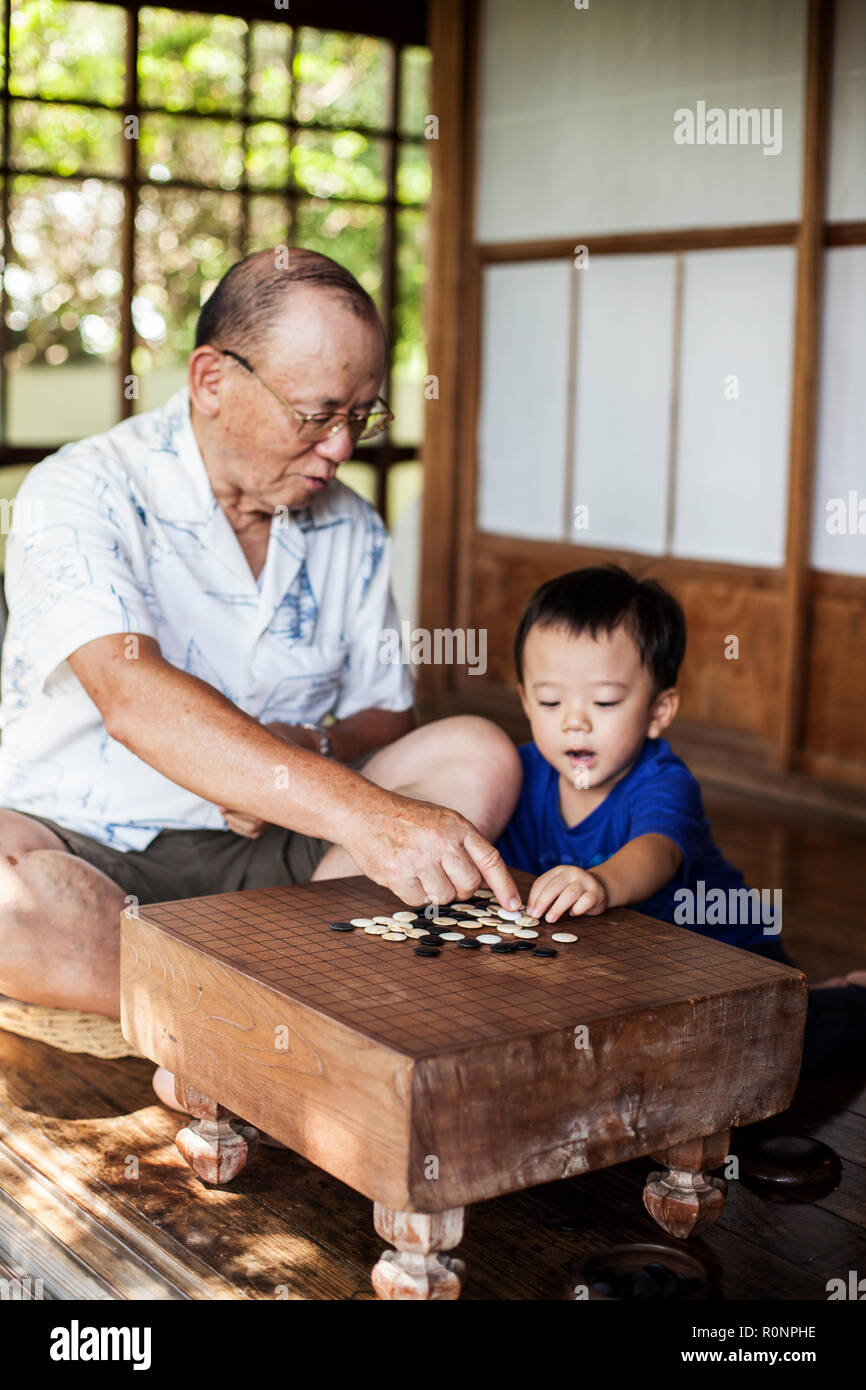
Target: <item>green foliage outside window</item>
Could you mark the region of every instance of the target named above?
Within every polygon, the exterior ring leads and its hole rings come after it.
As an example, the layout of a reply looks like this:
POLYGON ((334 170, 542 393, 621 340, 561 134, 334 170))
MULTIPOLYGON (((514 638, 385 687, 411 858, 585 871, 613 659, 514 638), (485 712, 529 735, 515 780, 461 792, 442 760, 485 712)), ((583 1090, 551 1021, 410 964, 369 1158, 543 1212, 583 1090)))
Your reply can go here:
MULTIPOLYGON (((391 92, 400 91, 396 162, 394 373, 418 383, 425 372, 422 323, 429 160, 423 129, 428 99, 429 54, 373 38, 216 15, 149 7, 140 11, 137 77, 140 125, 134 143, 135 177, 132 371, 139 374, 181 367, 190 351, 199 307, 225 270, 245 252, 282 242, 313 247, 346 264, 381 303, 387 213, 391 92)), ((5 273, 5 368, 11 381, 24 370, 93 365, 118 371, 123 305, 122 252, 126 206, 122 181, 129 153, 124 60, 128 14, 118 6, 63 0, 17 0, 11 5, 11 45, 8 216, 5 273)))

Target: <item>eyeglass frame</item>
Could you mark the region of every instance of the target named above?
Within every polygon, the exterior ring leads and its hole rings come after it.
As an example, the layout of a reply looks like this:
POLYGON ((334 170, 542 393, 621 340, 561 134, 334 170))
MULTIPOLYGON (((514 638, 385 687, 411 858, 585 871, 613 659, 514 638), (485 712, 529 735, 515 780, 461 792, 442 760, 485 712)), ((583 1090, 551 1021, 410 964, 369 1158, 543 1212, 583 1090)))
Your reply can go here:
MULTIPOLYGON (((219 353, 233 359, 252 375, 257 378, 278 401, 299 422, 301 428, 306 424, 319 418, 326 412, 303 413, 282 397, 258 372, 246 359, 232 350, 213 348, 219 353)), ((338 418, 338 423, 334 424, 315 439, 308 439, 309 443, 319 443, 332 437, 347 426, 352 434, 353 415, 348 412, 334 411, 328 413, 331 419, 338 418)), ((384 411, 369 410, 357 439, 360 440, 372 415, 377 413, 384 416, 381 422, 368 438, 384 431, 395 417, 386 400, 377 395, 374 406, 379 402, 384 406, 384 411)), ((355 425, 359 418, 355 416, 355 425)))

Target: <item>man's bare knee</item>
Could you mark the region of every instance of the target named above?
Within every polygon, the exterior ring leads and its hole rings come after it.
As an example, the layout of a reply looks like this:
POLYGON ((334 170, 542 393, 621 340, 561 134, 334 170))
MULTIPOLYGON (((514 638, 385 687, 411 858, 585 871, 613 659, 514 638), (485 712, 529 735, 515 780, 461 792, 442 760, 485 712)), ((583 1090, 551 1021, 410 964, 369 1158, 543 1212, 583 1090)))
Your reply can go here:
POLYGON ((51 850, 68 854, 68 850, 59 836, 47 826, 20 812, 0 807, 0 858, 5 859, 38 850, 51 850))
POLYGON ((26 1001, 111 1014, 116 1012, 120 914, 124 905, 123 890, 99 870, 65 851, 40 849, 0 858, 0 991, 26 1001))

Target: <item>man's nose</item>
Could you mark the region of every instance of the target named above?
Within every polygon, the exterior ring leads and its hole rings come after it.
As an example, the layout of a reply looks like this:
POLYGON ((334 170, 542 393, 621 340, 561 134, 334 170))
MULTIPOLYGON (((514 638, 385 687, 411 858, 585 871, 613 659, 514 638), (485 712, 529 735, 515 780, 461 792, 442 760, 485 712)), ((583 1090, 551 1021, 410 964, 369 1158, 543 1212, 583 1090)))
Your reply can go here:
POLYGON ((317 442, 314 447, 316 454, 334 464, 339 464, 351 459, 355 450, 355 438, 350 429, 347 422, 338 431, 324 439, 317 442))

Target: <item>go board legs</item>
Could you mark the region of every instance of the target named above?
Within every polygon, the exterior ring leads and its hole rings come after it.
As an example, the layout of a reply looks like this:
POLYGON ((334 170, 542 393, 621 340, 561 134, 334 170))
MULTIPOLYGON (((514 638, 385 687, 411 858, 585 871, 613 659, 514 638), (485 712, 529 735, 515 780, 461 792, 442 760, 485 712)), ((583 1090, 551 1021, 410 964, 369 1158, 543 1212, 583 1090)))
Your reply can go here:
POLYGON ((725 1205, 726 1185, 723 1179, 710 1176, 702 1170, 716 1168, 723 1163, 729 1152, 730 1129, 713 1135, 684 1142, 654 1156, 666 1165, 664 1171, 649 1173, 643 1195, 644 1205, 655 1221, 670 1235, 678 1239, 685 1239, 703 1230, 719 1217, 725 1205))
POLYGON ((460 1294, 465 1266, 461 1260, 442 1253, 458 1246, 463 1234, 464 1208, 449 1209, 433 1214, 424 1214, 396 1211, 376 1203, 374 1207, 374 1225, 378 1234, 397 1248, 383 1252, 372 1272, 372 1284, 379 1298, 390 1300, 456 1300, 460 1294))
POLYGON ((200 1179, 210 1185, 227 1184, 238 1174, 255 1152, 259 1137, 258 1131, 237 1118, 229 1111, 180 1077, 175 1078, 175 1091, 178 1103, 194 1117, 193 1121, 182 1128, 176 1137, 176 1145, 182 1156, 200 1179))

